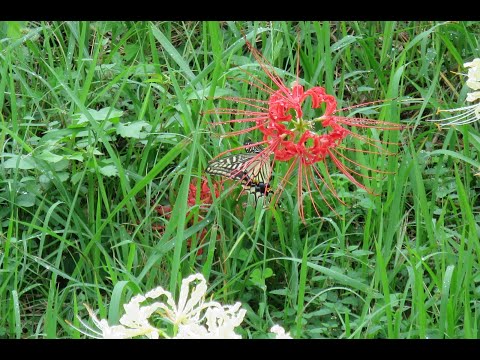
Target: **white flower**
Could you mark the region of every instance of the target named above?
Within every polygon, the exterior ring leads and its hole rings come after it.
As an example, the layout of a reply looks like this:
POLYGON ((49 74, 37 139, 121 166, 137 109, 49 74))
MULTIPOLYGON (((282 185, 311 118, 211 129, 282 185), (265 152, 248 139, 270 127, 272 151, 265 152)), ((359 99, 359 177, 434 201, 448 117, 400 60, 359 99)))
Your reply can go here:
POLYGON ((205 316, 206 322, 206 326, 195 324, 180 325, 179 330, 175 338, 180 339, 241 339, 241 336, 235 333, 234 329, 241 324, 246 313, 246 309, 240 309, 241 303, 237 302, 234 306, 221 306, 221 305, 210 307, 206 310, 205 316))
MULTIPOLYGON (((474 122, 480 120, 480 103, 476 103, 471 105, 455 109, 441 110, 437 112, 449 112, 453 113, 458 112, 458 114, 444 119, 434 119, 428 121, 434 121, 441 122, 444 126, 455 125, 462 125, 474 122)), ((480 59, 476 58, 471 62, 464 63, 464 67, 469 68, 467 75, 468 78, 466 84, 471 90, 480 90, 480 59)), ((480 99, 480 91, 475 91, 467 94, 466 102, 474 102, 480 99)))
POLYGON ((147 297, 156 298, 162 295, 166 295, 166 303, 155 303, 160 312, 165 314, 166 318, 168 319, 176 326, 181 324, 186 325, 194 323, 198 323, 202 321, 202 311, 217 304, 216 302, 204 302, 207 288, 206 281, 202 274, 194 274, 182 280, 178 303, 175 302, 171 293, 162 289, 161 287, 157 288, 146 294, 147 297), (198 279, 198 284, 192 287, 190 292, 190 284, 198 279))
POLYGON ((241 339, 241 336, 234 332, 234 328, 240 325, 247 310, 241 309, 239 311, 240 303, 236 303, 235 305, 226 309, 222 307, 212 307, 207 309, 205 317, 207 319, 206 326, 197 324, 180 325, 179 330, 175 338, 178 339, 241 339))
POLYGON ((165 295, 166 299, 166 303, 154 303, 157 310, 174 324, 179 330, 174 338, 242 338, 234 332, 234 328, 240 325, 246 313, 246 309, 240 309, 242 303, 238 302, 233 305, 223 305, 214 301, 205 302, 207 287, 205 278, 200 274, 194 274, 182 280, 178 303, 175 303, 172 294, 159 287, 146 294, 146 297, 155 298, 165 295), (191 287, 191 283, 198 281, 197 284, 191 287))
POLYGON ((174 324, 178 325, 178 332, 175 338, 233 338, 242 338, 234 332, 234 328, 240 325, 246 313, 246 309, 240 309, 242 303, 238 302, 233 305, 221 305, 220 303, 212 301, 204 303, 204 299, 206 291, 206 285, 205 280, 202 275, 198 274, 189 277, 183 281, 180 293, 180 299, 178 305, 170 303, 170 308, 164 308, 167 312, 167 316, 171 319, 174 324), (189 283, 196 279, 201 281, 194 290, 193 288, 189 301, 188 296, 189 283), (206 322, 206 326, 199 324, 204 321, 206 322), (203 316, 200 315, 205 310, 203 316))
POLYGON ((77 329, 87 336, 101 338, 129 338, 140 336, 156 339, 160 336, 169 338, 164 329, 159 329, 151 325, 149 321, 153 314, 157 314, 174 325, 175 338, 187 339, 192 338, 242 338, 233 330, 240 325, 246 313, 246 309, 241 309, 241 303, 237 302, 233 305, 223 305, 214 301, 205 302, 207 287, 205 278, 200 274, 193 274, 182 281, 178 302, 174 301, 172 294, 161 287, 157 287, 143 295, 134 296, 129 303, 124 305, 125 314, 120 318, 120 325, 109 326, 106 320, 99 320, 90 308, 86 306, 91 317, 99 332, 91 328, 80 320, 81 324, 94 333, 93 335, 77 329), (165 297, 166 302, 157 301, 160 297, 165 297), (146 300, 150 300, 148 304, 142 305, 146 300), (158 299, 152 303, 151 299, 158 299), (196 285, 190 285, 195 281, 196 285))
POLYGON ((234 328, 239 327, 246 313, 246 309, 240 309, 242 303, 238 302, 231 306, 227 305, 223 306, 217 303, 215 306, 209 307, 206 311, 205 315, 208 331, 214 338, 227 339, 238 339, 242 337, 234 332, 234 328))
POLYGON ((292 339, 289 332, 286 333, 284 329, 284 328, 279 325, 274 325, 270 330, 270 332, 275 334, 277 336, 274 338, 279 339, 292 339))

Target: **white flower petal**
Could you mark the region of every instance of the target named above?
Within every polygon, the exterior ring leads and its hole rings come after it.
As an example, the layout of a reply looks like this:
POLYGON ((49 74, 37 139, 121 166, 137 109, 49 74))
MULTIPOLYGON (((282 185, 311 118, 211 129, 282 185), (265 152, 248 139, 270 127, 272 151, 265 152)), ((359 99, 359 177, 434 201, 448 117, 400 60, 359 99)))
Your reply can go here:
POLYGON ((284 328, 279 325, 275 325, 271 327, 270 332, 275 334, 277 336, 274 338, 279 339, 292 339, 288 331, 287 334, 284 329, 284 328))
POLYGON ((464 67, 480 67, 480 58, 476 58, 471 62, 464 63, 464 67))
POLYGON ((146 298, 150 298, 155 299, 161 296, 161 295, 165 295, 171 297, 171 293, 163 289, 163 287, 159 286, 147 292, 145 295, 146 298))
POLYGON ((104 331, 103 334, 103 338, 108 339, 123 339, 132 338, 137 335, 138 330, 132 331, 132 329, 128 329, 121 325, 116 325, 109 328, 108 331, 104 331))
POLYGON ((180 323, 177 335, 173 338, 178 339, 201 339, 208 338, 211 336, 205 327, 198 324, 189 324, 185 325, 180 323))
POLYGON ((475 90, 480 90, 480 80, 475 80, 477 81, 472 80, 469 78, 466 82, 466 84, 470 89, 475 90))
POLYGON ((242 337, 235 333, 234 329, 240 325, 246 313, 246 309, 240 309, 241 303, 237 302, 236 304, 232 305, 223 306, 217 303, 217 305, 208 308, 205 315, 208 331, 213 336, 216 338, 221 338, 238 339, 242 337))
POLYGON ((480 90, 480 59, 476 58, 471 62, 465 63, 464 66, 469 68, 467 74, 468 78, 466 82, 467 86, 474 90, 480 90))
POLYGON ((94 313, 92 309, 85 304, 87 310, 95 325, 102 332, 101 337, 107 339, 124 339, 132 337, 126 328, 120 325, 114 326, 109 326, 107 320, 102 318, 100 321, 94 313))
POLYGON ((479 99, 480 99, 480 91, 475 91, 477 92, 472 92, 467 94, 467 96, 466 100, 470 102, 473 102, 479 99))
POLYGON ((199 316, 199 311, 194 310, 196 306, 201 310, 201 306, 203 302, 206 292, 207 288, 206 281, 202 274, 194 274, 182 280, 182 282, 177 309, 177 314, 175 324, 179 324, 185 321, 193 319, 198 322, 199 316), (200 281, 197 285, 193 287, 190 294, 190 283, 196 280, 200 281))

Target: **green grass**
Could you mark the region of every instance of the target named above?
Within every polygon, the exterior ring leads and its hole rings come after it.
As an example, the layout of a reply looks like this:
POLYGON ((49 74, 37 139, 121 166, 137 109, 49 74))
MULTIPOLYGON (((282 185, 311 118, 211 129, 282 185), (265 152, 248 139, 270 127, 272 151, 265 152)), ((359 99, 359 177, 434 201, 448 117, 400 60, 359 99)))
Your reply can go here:
MULTIPOLYGON (((480 27, 477 22, 6 22, 0 23, 0 250, 0 338, 79 338, 84 336, 65 322, 79 326, 77 316, 87 319, 86 303, 114 325, 123 313, 122 303, 159 285, 177 294, 181 279, 193 273, 204 273, 213 298, 227 305, 240 300, 247 312, 240 334, 248 338, 263 338, 273 324, 279 323, 296 338, 477 338, 480 318, 480 229, 479 170, 480 134, 478 124, 440 129, 425 120, 438 117, 436 110, 464 106, 467 91, 462 64, 478 56, 480 27), (296 62, 300 57, 300 77, 308 87, 321 86, 337 98, 339 108, 382 99, 387 102, 351 110, 371 118, 410 125, 399 134, 386 134, 386 140, 401 144, 388 146, 397 156, 374 156, 356 153, 355 162, 393 173, 365 182, 380 196, 369 195, 334 173, 335 186, 349 206, 335 205, 338 217, 313 193, 324 216, 318 218, 312 206, 305 203, 305 223, 299 218, 295 184, 286 186, 276 206, 258 206, 243 196, 237 199, 238 190, 223 194, 204 214, 197 205, 190 207, 187 201, 189 184, 203 176, 208 161, 219 153, 242 144, 248 135, 219 139, 231 130, 226 126, 211 126, 218 116, 206 114, 214 108, 245 107, 225 100, 220 96, 265 97, 242 80, 246 76, 237 67, 269 80, 244 45, 244 36, 257 47, 289 86, 296 78, 296 62), (169 219, 156 212, 156 206, 171 204, 173 213, 169 219), (206 231, 205 242, 200 243, 202 231, 206 231)), ((277 164, 273 186, 277 186, 288 164, 277 164)), ((237 123, 232 130, 240 130, 246 125, 237 123)), ((208 177, 211 188, 218 178, 208 177)))

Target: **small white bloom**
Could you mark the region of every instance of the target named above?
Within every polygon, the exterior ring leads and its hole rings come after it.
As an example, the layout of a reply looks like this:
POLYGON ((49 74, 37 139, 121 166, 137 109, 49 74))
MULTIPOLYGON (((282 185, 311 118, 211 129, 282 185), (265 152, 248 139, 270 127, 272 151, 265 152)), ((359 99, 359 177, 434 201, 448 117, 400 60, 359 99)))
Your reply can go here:
POLYGON ((279 339, 292 339, 289 332, 286 333, 284 329, 284 328, 279 325, 274 325, 270 330, 270 332, 275 334, 277 336, 274 338, 279 339))

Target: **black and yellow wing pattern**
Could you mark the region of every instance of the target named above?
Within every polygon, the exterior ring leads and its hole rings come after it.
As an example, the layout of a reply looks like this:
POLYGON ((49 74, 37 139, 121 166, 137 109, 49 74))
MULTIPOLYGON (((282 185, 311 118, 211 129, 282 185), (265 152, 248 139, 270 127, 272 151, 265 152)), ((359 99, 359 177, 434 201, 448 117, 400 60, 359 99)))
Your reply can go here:
MULTIPOLYGON (((251 146, 246 148, 246 153, 229 155, 210 162, 205 171, 212 175, 218 175, 242 182, 242 186, 250 192, 255 194, 256 198, 260 196, 267 195, 272 192, 269 182, 272 174, 272 165, 269 157, 261 153, 264 150, 258 146, 251 146)), ((244 145, 251 145, 252 141, 247 141, 244 145)))

